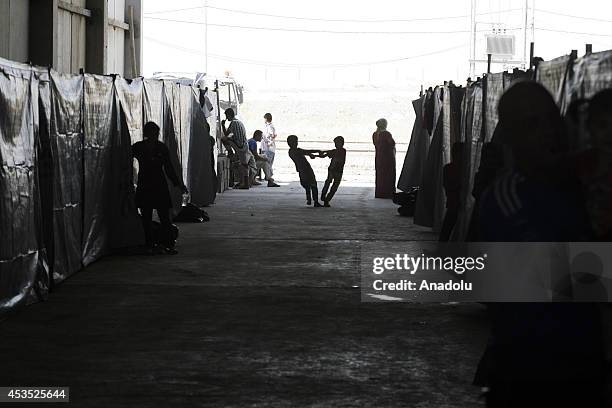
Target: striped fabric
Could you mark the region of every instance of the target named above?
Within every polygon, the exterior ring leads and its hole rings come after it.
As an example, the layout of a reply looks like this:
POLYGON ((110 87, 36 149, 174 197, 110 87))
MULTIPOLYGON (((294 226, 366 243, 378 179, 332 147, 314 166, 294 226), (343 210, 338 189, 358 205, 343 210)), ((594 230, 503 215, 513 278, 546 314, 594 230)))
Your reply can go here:
POLYGON ((230 135, 229 136, 239 148, 243 148, 247 143, 245 127, 241 121, 237 119, 233 119, 229 125, 228 130, 230 135))

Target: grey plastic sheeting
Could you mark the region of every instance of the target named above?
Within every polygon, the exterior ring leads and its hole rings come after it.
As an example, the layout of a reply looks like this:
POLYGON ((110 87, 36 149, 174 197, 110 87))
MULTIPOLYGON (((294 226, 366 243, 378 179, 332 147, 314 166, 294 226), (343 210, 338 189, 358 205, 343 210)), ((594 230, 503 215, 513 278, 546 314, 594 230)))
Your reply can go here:
POLYGON ((206 117, 199 104, 199 90, 191 88, 190 102, 191 106, 191 119, 189 123, 191 124, 189 150, 187 157, 187 163, 188 173, 185 179, 191 195, 191 201, 197 205, 207 205, 214 202, 216 193, 215 186, 213 180, 213 167, 214 163, 211 163, 211 140, 209 128, 206 117))
POLYGON ((49 268, 49 286, 52 287, 53 283, 51 270, 54 262, 53 202, 53 162, 51 144, 51 85, 49 71, 47 68, 37 67, 33 67, 34 80, 37 82, 38 94, 38 109, 37 120, 33 121, 36 125, 35 132, 37 151, 39 195, 38 198, 41 211, 41 216, 42 240, 47 256, 47 260, 49 268))
POLYGON ((2 234, 0 241, 0 312, 27 301, 35 296, 42 297, 46 296, 49 279, 42 235, 42 227, 38 195, 38 186, 36 146, 36 134, 38 130, 38 84, 31 67, 2 60, 0 70, 0 171, 0 230, 2 234))
POLYGON ((83 120, 82 116, 83 102, 83 76, 66 75, 51 71, 51 130, 50 141, 53 164, 53 212, 54 252, 53 275, 54 281, 62 281, 82 268, 82 259, 81 242, 83 222, 83 205, 82 201, 83 179, 83 120))
MULTIPOLYGON (((181 85, 168 81, 164 81, 164 88, 166 108, 164 135, 164 142, 168 148, 170 156, 170 161, 177 175, 182 177, 183 173, 181 158, 182 158, 181 149, 181 127, 187 127, 180 122, 183 117, 188 118, 188 116, 182 114, 181 109, 181 85)), ((173 206, 172 212, 172 216, 176 216, 180 210, 182 199, 182 193, 180 189, 174 187, 171 181, 167 180, 173 206)))
POLYGON ((488 74, 485 79, 486 91, 484 113, 485 120, 484 124, 485 142, 489 142, 492 140, 494 132, 498 122, 498 105, 500 100, 503 95, 505 89, 504 84, 504 73, 488 74))
POLYGON ((144 234, 135 201, 135 185, 137 178, 137 161, 133 160, 131 150, 131 144, 142 140, 143 126, 143 81, 139 78, 129 81, 118 77, 114 79, 115 96, 115 103, 117 115, 116 135, 113 145, 112 159, 113 163, 111 192, 114 198, 111 211, 113 222, 113 228, 111 232, 112 248, 118 248, 129 247, 144 242, 144 234))
POLYGON ((440 197, 439 192, 439 187, 442 174, 441 170, 443 161, 443 117, 442 110, 444 89, 440 87, 434 88, 434 128, 432 137, 428 152, 425 168, 420 190, 418 195, 414 219, 414 223, 422 226, 434 228, 440 222, 436 221, 439 217, 436 211, 436 202, 440 200, 445 201, 444 196, 440 197))
MULTIPOLYGON (((179 86, 180 124, 180 144, 179 148, 180 154, 179 158, 181 165, 182 173, 182 180, 186 183, 188 182, 189 160, 189 153, 191 138, 192 122, 191 124, 193 105, 193 92, 191 87, 187 86, 179 86)), ((181 173, 176 173, 180 175, 181 173)))
POLYGON ((418 196, 414 222, 418 225, 430 227, 436 232, 440 232, 445 212, 446 198, 443 186, 443 167, 450 162, 450 149, 452 144, 460 139, 461 105, 465 89, 450 85, 438 88, 434 92, 436 104, 437 120, 431 143, 429 147, 421 189, 418 196))
POLYGON ((594 53, 577 59, 574 63, 565 86, 565 97, 562 106, 562 111, 565 111, 572 101, 579 99, 590 99, 599 92, 606 89, 612 88, 612 51, 604 51, 606 52, 594 53))
POLYGON ((116 123, 114 104, 115 95, 113 81, 111 77, 93 75, 84 75, 84 153, 83 226, 82 261, 85 266, 93 262, 109 252, 111 245, 111 226, 113 222, 111 215, 112 195, 111 191, 113 179, 112 169, 113 133, 116 123))
MULTIPOLYGON (((152 120, 160 125, 163 141, 170 146, 177 173, 185 177, 196 203, 204 205, 215 199, 212 172, 210 134, 206 119, 199 106, 199 90, 169 82, 136 80, 129 81, 119 77, 91 75, 68 75, 0 59, 0 199, 0 313, 35 299, 44 299, 53 283, 58 283, 114 249, 139 245, 144 241, 141 224, 135 204, 135 164, 131 152, 131 144, 142 139, 144 121, 152 120)), ((174 189, 179 193, 175 205, 180 203, 180 190, 174 189)))
POLYGON ((425 126, 424 111, 424 105, 427 96, 424 94, 421 98, 412 102, 416 117, 412 132, 408 150, 403 164, 403 168, 398 183, 399 190, 407 191, 414 187, 420 187, 422 182, 430 141, 430 137, 425 126))
POLYGON ((164 137, 163 128, 164 130, 165 98, 163 86, 163 81, 146 79, 144 81, 143 111, 144 119, 144 123, 153 122, 157 124, 163 132, 159 134, 162 142, 164 137))
MULTIPOLYGON (((199 89, 188 86, 179 85, 169 81, 144 80, 144 122, 152 121, 158 124, 162 130, 161 139, 169 148, 172 162, 177 174, 181 175, 191 194, 191 201, 198 205, 208 205, 214 201, 214 187, 212 179, 212 167, 210 155, 211 145, 209 127, 205 116, 199 105, 199 89)), ((175 213, 179 210, 182 199, 181 191, 169 183, 175 213)))
POLYGON ((482 114, 483 92, 481 83, 472 83, 466 90, 462 105, 461 134, 461 142, 465 143, 464 148, 462 167, 462 187, 460 195, 460 206, 456 225, 451 237, 451 241, 464 241, 468 234, 472 213, 474 208, 475 200, 472 194, 475 176, 479 166, 483 144, 482 123, 482 114))
POLYGON ((536 80, 544 86, 553 96, 558 104, 561 104, 564 96, 564 88, 566 81, 566 76, 568 72, 568 68, 570 63, 570 56, 563 56, 553 60, 539 63, 536 74, 536 80))

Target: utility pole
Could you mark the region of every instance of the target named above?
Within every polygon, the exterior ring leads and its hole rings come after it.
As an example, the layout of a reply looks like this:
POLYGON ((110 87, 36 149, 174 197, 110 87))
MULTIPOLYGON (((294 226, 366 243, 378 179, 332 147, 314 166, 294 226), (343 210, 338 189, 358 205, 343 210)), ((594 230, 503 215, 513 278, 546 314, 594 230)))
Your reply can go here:
POLYGON ((531 27, 532 33, 532 37, 531 41, 535 43, 535 23, 536 5, 536 0, 532 0, 532 23, 531 27))
POLYGON ((524 48, 523 65, 523 69, 526 69, 527 63, 527 54, 528 50, 527 45, 528 44, 527 37, 528 24, 529 12, 529 0, 525 0, 525 6, 524 13, 525 11, 524 30, 524 48))
POLYGON ((470 31, 471 29, 470 38, 470 45, 471 43, 470 52, 470 76, 474 77, 476 68, 475 69, 476 51, 477 33, 476 10, 477 6, 476 4, 476 0, 471 0, 471 23, 470 31))
POLYGON ((204 0, 204 27, 205 35, 204 33, 205 41, 205 55, 204 53, 205 61, 205 72, 208 76, 209 72, 208 57, 208 49, 209 51, 208 42, 208 0, 204 0))

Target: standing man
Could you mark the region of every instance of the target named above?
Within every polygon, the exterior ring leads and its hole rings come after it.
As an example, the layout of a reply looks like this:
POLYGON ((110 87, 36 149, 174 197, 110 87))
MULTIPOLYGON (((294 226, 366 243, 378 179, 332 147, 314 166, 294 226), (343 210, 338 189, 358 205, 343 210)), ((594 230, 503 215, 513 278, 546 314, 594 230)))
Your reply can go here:
POLYGON ((235 111, 231 108, 225 109, 226 120, 222 120, 222 127, 224 135, 222 139, 224 143, 230 143, 235 150, 240 162, 240 182, 239 189, 249 189, 249 161, 250 157, 245 128, 242 122, 235 117, 235 111), (228 120, 230 122, 228 126, 225 125, 228 120))
POLYGON ((265 123, 262 138, 261 147, 261 151, 264 156, 268 158, 271 174, 273 174, 273 164, 275 156, 276 145, 275 144, 275 140, 277 136, 275 128, 272 122, 272 116, 269 112, 264 115, 265 123))

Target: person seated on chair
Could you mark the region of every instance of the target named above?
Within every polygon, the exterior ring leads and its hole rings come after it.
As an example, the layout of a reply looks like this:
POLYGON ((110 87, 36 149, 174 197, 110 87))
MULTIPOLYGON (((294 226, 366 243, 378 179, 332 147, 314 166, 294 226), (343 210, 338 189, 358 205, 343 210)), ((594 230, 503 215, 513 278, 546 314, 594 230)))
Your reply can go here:
POLYGON ((249 149, 256 163, 257 173, 261 170, 263 170, 268 187, 281 187, 275 183, 272 176, 272 172, 269 159, 264 155, 259 154, 257 150, 257 143, 262 141, 263 134, 261 130, 256 130, 254 133, 252 138, 248 140, 249 149))

